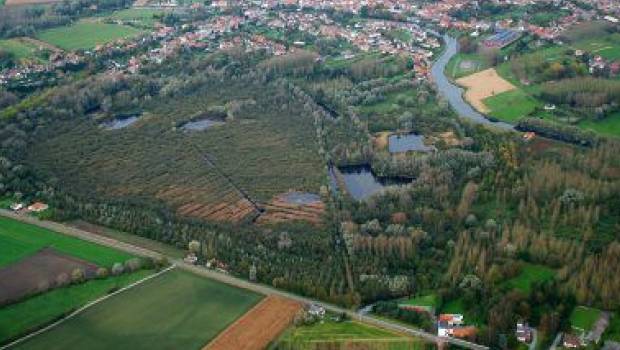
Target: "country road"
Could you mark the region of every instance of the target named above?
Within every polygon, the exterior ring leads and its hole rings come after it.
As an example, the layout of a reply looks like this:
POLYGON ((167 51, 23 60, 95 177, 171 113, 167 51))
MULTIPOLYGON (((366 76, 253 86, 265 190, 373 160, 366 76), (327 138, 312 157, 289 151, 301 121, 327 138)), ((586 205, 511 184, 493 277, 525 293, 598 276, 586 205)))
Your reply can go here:
POLYGON ((330 304, 282 291, 265 285, 254 283, 229 275, 186 263, 182 260, 173 258, 141 247, 130 244, 51 221, 43 221, 36 218, 17 214, 7 210, 0 209, 0 216, 8 217, 14 219, 88 241, 113 248, 144 257, 165 257, 180 268, 205 277, 209 278, 240 288, 249 290, 266 295, 277 295, 308 304, 317 304, 332 312, 346 314, 352 319, 368 324, 420 338, 433 343, 447 343, 474 350, 487 350, 488 347, 463 340, 454 338, 443 338, 424 331, 365 315, 360 315, 353 311, 330 304))

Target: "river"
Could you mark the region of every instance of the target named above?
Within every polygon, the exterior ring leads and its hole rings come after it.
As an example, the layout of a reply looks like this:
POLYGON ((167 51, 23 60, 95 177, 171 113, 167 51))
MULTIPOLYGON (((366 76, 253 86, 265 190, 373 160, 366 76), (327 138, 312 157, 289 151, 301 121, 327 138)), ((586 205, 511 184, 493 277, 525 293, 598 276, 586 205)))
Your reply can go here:
POLYGON ((440 94, 445 98, 460 117, 468 119, 476 123, 489 125, 506 130, 514 130, 514 126, 504 122, 494 122, 488 119, 482 114, 473 109, 463 98, 463 89, 452 83, 448 77, 444 74, 446 66, 450 60, 458 51, 458 44, 456 39, 448 35, 443 36, 446 47, 444 51, 437 61, 433 64, 431 72, 434 81, 440 94))

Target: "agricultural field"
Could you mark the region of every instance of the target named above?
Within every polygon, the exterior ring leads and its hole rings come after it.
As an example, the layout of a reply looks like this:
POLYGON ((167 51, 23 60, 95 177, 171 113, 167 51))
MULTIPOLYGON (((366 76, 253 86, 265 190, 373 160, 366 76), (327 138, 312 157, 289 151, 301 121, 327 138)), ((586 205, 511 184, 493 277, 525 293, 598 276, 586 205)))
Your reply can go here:
POLYGON ((492 96, 496 96, 506 92, 514 90, 515 86, 498 75, 495 69, 488 69, 459 79, 455 82, 467 89, 465 93, 465 99, 476 109, 482 113, 489 113, 490 109, 484 102, 484 100, 492 96))
POLYGON ((259 203, 268 203, 276 196, 294 190, 317 194, 326 180, 318 153, 314 130, 313 119, 304 112, 300 103, 290 101, 286 110, 273 110, 282 104, 273 100, 277 98, 276 87, 263 85, 259 88, 245 82, 215 82, 209 93, 199 92, 181 99, 160 101, 148 108, 137 122, 123 129, 107 130, 99 126, 94 119, 87 119, 80 123, 59 123, 32 149, 31 162, 42 170, 59 175, 77 193, 85 195, 100 195, 117 198, 140 198, 166 204, 182 216, 219 221, 239 222, 255 216, 257 211, 247 198, 259 203), (193 119, 207 118, 210 108, 238 102, 241 106, 234 117, 205 130, 187 130, 173 125, 183 125, 193 119), (53 148, 55 152, 42 152, 53 148))
POLYGON ((134 37, 142 33, 139 29, 123 25, 102 23, 91 20, 82 20, 76 24, 48 29, 37 34, 37 38, 52 45, 56 46, 65 50, 90 49, 100 45, 120 39, 134 37))
POLYGON ((65 349, 69 348, 92 349, 111 349, 120 347, 130 349, 199 349, 207 343, 261 299, 259 295, 181 271, 173 270, 156 277, 93 306, 49 331, 39 335, 16 347, 16 349, 65 349))
POLYGON ((24 223, 4 217, 0 217, 0 267, 16 262, 44 248, 51 248, 64 254, 93 263, 99 266, 111 267, 116 262, 123 262, 133 257, 128 254, 92 243, 67 236, 42 228, 24 223))
POLYGON ((601 310, 596 309, 583 306, 577 306, 572 312, 570 316, 570 323, 572 327, 578 329, 587 331, 591 329, 594 324, 600 316, 601 310))
POLYGON ((224 331, 215 339, 205 347, 205 350, 225 350, 229 349, 248 350, 263 350, 288 327, 292 323, 293 319, 302 306, 299 302, 294 301, 274 296, 268 296, 224 331))
POLYGON ((316 349, 320 348, 341 349, 355 349, 359 348, 368 349, 410 350, 417 349, 425 349, 427 345, 420 340, 359 323, 354 321, 348 321, 338 322, 330 320, 325 320, 312 325, 295 327, 285 333, 277 342, 277 349, 316 349))
POLYGON ((531 293, 531 288, 534 283, 544 282, 553 279, 555 275, 555 271, 547 267, 541 265, 525 264, 522 269, 520 273, 515 277, 505 282, 505 284, 508 288, 517 289, 527 294, 531 293))

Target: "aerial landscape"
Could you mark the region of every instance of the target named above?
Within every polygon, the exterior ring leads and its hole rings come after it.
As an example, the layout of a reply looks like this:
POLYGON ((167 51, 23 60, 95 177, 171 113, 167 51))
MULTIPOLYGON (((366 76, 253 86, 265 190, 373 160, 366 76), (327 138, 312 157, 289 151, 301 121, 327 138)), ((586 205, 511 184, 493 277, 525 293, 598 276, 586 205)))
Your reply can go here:
POLYGON ((0 350, 19 349, 375 350, 486 349, 518 350, 563 349, 620 350, 620 0, 0 0, 0 350))

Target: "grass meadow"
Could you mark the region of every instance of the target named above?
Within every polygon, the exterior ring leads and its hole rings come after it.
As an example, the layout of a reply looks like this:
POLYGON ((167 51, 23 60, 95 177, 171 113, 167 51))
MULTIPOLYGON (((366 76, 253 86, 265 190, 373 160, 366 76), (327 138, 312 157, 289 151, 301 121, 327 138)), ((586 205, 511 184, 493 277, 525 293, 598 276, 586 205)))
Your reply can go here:
POLYGON ((167 349, 200 349, 231 323, 243 314, 261 299, 260 295, 223 284, 182 271, 173 270, 108 299, 86 310, 75 317, 44 333, 16 347, 16 349, 118 349, 146 349, 150 350, 167 349))
POLYGON ((88 20, 84 20, 74 24, 45 30, 37 34, 37 38, 50 44, 66 50, 91 49, 99 45, 114 41, 118 39, 134 37, 143 32, 133 27, 123 25, 102 23, 88 20))
POLYGON ((452 79, 457 79, 483 70, 490 67, 482 56, 478 54, 469 54, 459 53, 454 56, 448 63, 446 67, 445 72, 448 77, 452 79))
POLYGON ((153 27, 157 21, 156 16, 164 15, 165 11, 156 9, 145 9, 129 8, 112 13, 108 18, 112 20, 119 20, 129 22, 134 26, 149 28, 153 27))
POLYGON ((324 321, 308 326, 293 327, 283 334, 278 343, 280 349, 312 349, 323 348, 336 349, 342 346, 349 346, 345 348, 381 349, 396 350, 424 349, 425 345, 421 340, 409 337, 370 326, 353 321, 336 322, 329 320, 324 321))
POLYGON ((523 266, 523 267, 520 273, 515 277, 505 282, 505 285, 509 288, 513 289, 517 289, 523 292, 528 294, 531 292, 531 288, 534 283, 542 282, 547 281, 553 279, 555 275, 555 271, 547 267, 541 265, 527 264, 523 266))
POLYGON ((489 115, 503 121, 511 123, 515 123, 520 119, 530 114, 535 111, 537 107, 540 107, 541 102, 531 96, 518 87, 516 90, 509 91, 493 96, 486 98, 483 102, 491 111, 489 115))
POLYGON ((109 248, 75 238, 64 235, 42 228, 24 223, 8 218, 0 217, 0 267, 17 261, 36 252, 41 249, 47 247, 51 247, 65 254, 91 262, 101 266, 111 267, 116 262, 123 262, 131 258, 131 255, 109 248))
POLYGON ((38 47, 32 43, 22 40, 18 38, 13 38, 7 39, 0 40, 0 49, 13 54, 16 59, 21 62, 30 61, 38 62, 42 62, 41 58, 38 54, 38 47))
POLYGON ((429 295, 425 295, 414 297, 409 299, 403 300, 400 303, 404 305, 409 305, 420 306, 431 307, 436 308, 439 304, 439 299, 437 295, 435 294, 427 294, 429 295))
POLYGON ((589 331, 600 316, 601 310, 596 309, 583 306, 577 306, 572 312, 570 316, 570 323, 572 327, 582 330, 589 331))

